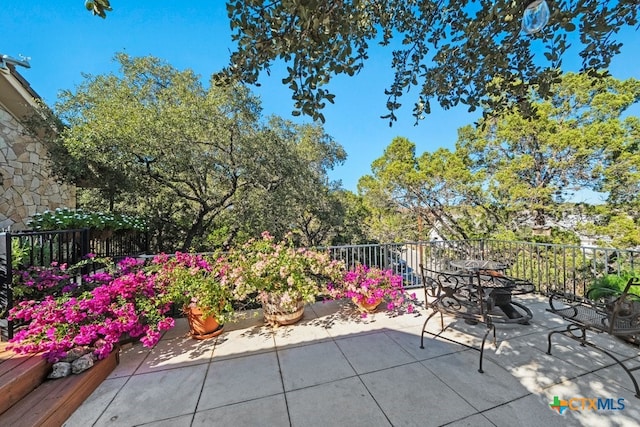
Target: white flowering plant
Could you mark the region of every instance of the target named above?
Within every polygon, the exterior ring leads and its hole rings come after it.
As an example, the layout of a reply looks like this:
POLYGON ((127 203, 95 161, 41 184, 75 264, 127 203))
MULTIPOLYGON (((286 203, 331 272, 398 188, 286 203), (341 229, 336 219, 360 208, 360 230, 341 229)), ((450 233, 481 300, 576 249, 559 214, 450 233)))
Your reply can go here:
POLYGON ((344 263, 331 260, 328 253, 306 248, 297 248, 293 245, 290 235, 278 242, 266 230, 259 239, 252 239, 242 246, 232 251, 229 255, 231 266, 229 274, 234 282, 234 298, 241 301, 254 298, 262 304, 277 297, 284 309, 294 309, 298 301, 314 302, 318 296, 328 294, 329 287, 341 280, 344 273, 344 263))
POLYGON ((147 230, 147 225, 145 221, 138 217, 131 215, 115 213, 95 212, 91 212, 80 209, 58 208, 53 211, 46 211, 42 213, 36 213, 31 219, 29 223, 30 228, 37 231, 52 230, 62 230, 86 228, 97 230, 128 230, 143 231, 147 230))

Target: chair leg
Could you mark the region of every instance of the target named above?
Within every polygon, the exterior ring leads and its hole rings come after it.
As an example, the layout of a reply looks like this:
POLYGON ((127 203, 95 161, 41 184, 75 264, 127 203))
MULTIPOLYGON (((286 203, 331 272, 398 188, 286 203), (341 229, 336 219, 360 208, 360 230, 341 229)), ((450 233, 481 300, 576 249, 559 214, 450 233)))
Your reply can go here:
POLYGON ((569 325, 566 330, 559 330, 550 332, 548 336, 548 342, 549 344, 547 354, 551 354, 551 335, 555 333, 560 333, 574 340, 579 342, 581 346, 588 346, 600 351, 608 356, 616 362, 627 374, 631 380, 635 390, 635 397, 640 398, 640 387, 633 374, 631 372, 639 368, 634 368, 630 369, 626 367, 622 361, 608 351, 586 340, 586 331, 580 327, 569 325), (582 335, 575 335, 573 332, 578 330, 582 331, 582 335))
POLYGON ((585 344, 591 347, 601 351, 613 359, 617 364, 621 366, 630 378, 632 382, 635 389, 635 397, 640 399, 640 388, 635 378, 630 369, 625 366, 618 358, 608 351, 600 347, 589 342, 585 342, 585 344))
POLYGON ((547 354, 551 356, 551 336, 554 334, 559 333, 564 335, 578 342, 583 346, 587 343, 586 338, 586 328, 573 324, 569 324, 565 330, 557 330, 551 331, 548 335, 548 343, 547 354), (580 333, 580 335, 576 335, 576 331, 580 333))
POLYGON ((479 368, 478 371, 480 373, 484 373, 483 368, 483 356, 484 348, 487 336, 488 336, 489 332, 493 330, 494 340, 495 343, 495 337, 496 333, 494 324, 491 323, 487 325, 487 329, 485 332, 482 342, 480 350, 479 368))
POLYGON ((438 312, 434 310, 427 318, 424 323, 423 326, 421 334, 420 348, 423 349, 424 349, 424 335, 426 327, 427 322, 438 312))
POLYGON ((523 315, 522 316, 518 321, 517 323, 524 325, 529 325, 529 319, 530 321, 533 317, 533 313, 529 308, 522 304, 517 302, 511 301, 511 305, 517 307, 523 312, 519 314, 523 315))
POLYGON ((563 333, 565 331, 558 330, 556 331, 551 331, 548 335, 548 346, 546 354, 551 355, 551 349, 552 343, 551 338, 553 334, 559 333, 563 333))

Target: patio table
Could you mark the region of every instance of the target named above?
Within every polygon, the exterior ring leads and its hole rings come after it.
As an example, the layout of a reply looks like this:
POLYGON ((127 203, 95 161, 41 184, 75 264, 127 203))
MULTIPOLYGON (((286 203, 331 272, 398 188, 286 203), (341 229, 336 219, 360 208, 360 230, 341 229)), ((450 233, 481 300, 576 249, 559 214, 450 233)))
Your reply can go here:
MULTIPOLYGON (((527 324, 531 317, 530 312, 521 304, 513 302, 512 297, 512 290, 517 286, 517 282, 501 273, 508 268, 507 264, 498 261, 484 260, 462 259, 449 261, 452 267, 465 272, 479 275, 479 278, 482 282, 482 287, 486 289, 491 289, 489 296, 490 305, 497 307, 511 320, 517 321, 517 323, 527 324), (525 315, 517 310, 514 305, 524 309, 525 315)), ((473 280, 469 285, 474 286, 473 280)))

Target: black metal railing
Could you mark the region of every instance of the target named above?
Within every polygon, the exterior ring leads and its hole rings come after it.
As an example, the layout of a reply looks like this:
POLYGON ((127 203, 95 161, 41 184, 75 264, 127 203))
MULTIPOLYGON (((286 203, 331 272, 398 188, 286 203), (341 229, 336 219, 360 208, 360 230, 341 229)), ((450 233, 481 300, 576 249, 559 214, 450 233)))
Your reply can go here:
POLYGON ((86 228, 82 229, 47 231, 6 232, 0 233, 0 324, 3 338, 12 338, 14 324, 5 320, 6 312, 13 306, 14 298, 12 287, 14 272, 14 268, 41 267, 47 267, 53 263, 73 265, 86 258, 87 254, 94 254, 98 257, 105 257, 112 258, 116 262, 128 256, 136 256, 148 252, 148 233, 142 232, 96 232, 86 228))
POLYGON ((102 233, 89 232, 89 243, 90 251, 98 257, 107 257, 111 258, 116 262, 124 258, 131 256, 136 256, 142 254, 147 254, 149 251, 149 235, 147 232, 135 231, 116 231, 108 234, 102 233))
MULTIPOLYGON (((420 264, 432 270, 446 269, 452 259, 479 259, 500 261, 508 265, 507 274, 533 283, 537 292, 546 294, 551 291, 568 292, 578 295, 584 295, 590 283, 596 278, 606 274, 615 274, 640 268, 640 251, 606 248, 515 241, 479 240, 441 241, 440 240, 383 244, 349 245, 320 248, 328 251, 333 259, 342 260, 348 268, 360 264, 390 269, 403 276, 406 288, 421 287, 420 264)), ((86 229, 50 232, 0 233, 0 304, 7 310, 13 303, 11 292, 12 271, 9 267, 13 261, 12 244, 19 252, 25 250, 29 256, 22 255, 25 265, 50 265, 51 261, 74 263, 80 260, 88 253, 120 259, 129 256, 136 256, 147 252, 148 239, 145 233, 130 234, 92 235, 86 229)))
POLYGON ((640 267, 640 251, 619 249, 512 241, 486 240, 462 240, 458 241, 431 241, 326 247, 333 259, 343 260, 349 268, 359 263, 382 268, 390 268, 396 273, 402 275, 408 288, 421 286, 419 267, 420 263, 431 270, 447 269, 449 261, 459 259, 480 259, 500 261, 508 265, 507 274, 530 281, 534 284, 537 292, 544 293, 551 291, 569 292, 583 296, 592 280, 605 274, 618 274, 624 271, 632 271, 640 267))

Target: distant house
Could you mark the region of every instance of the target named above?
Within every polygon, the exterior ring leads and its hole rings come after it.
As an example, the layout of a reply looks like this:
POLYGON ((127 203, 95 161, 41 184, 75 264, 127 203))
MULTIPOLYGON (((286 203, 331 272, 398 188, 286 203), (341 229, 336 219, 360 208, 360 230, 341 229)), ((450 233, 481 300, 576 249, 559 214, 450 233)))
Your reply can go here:
POLYGON ((14 231, 25 229, 30 217, 36 213, 61 207, 75 208, 75 186, 59 183, 51 172, 48 153, 45 146, 26 132, 24 124, 26 119, 32 116, 36 111, 36 100, 40 98, 27 82, 16 70, 14 65, 7 63, 0 63, 0 183, 2 187, 0 194, 0 231, 9 228, 14 231))

